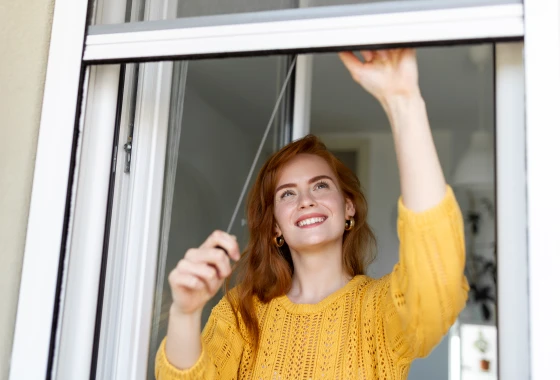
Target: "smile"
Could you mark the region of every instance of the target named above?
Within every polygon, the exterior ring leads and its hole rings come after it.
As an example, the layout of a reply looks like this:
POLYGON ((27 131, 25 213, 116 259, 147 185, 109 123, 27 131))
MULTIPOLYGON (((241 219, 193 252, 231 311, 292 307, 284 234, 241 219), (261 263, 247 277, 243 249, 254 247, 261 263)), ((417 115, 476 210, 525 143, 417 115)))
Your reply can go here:
POLYGON ((321 223, 323 222, 328 218, 324 217, 313 217, 311 218, 305 219, 298 222, 297 221, 297 226, 300 227, 308 226, 321 223))

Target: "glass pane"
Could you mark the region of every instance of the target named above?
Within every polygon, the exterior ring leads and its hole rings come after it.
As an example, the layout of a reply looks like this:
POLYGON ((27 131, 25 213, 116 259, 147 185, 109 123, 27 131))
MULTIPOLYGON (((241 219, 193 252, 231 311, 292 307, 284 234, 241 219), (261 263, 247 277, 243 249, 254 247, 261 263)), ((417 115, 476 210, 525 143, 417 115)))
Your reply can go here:
MULTIPOLYGON (((165 193, 159 265, 150 348, 148 378, 153 378, 153 365, 156 351, 166 333, 168 315, 171 299, 168 277, 170 272, 184 256, 187 249, 199 247, 214 230, 219 229, 236 235, 241 249, 246 246, 248 238, 245 215, 245 197, 242 192, 254 160, 256 156, 256 169, 248 180, 251 185, 260 167, 269 155, 282 145, 289 129, 285 108, 289 101, 292 76, 286 76, 291 65, 289 57, 239 58, 176 62, 174 83, 179 83, 184 88, 176 88, 172 100, 173 106, 181 110, 172 113, 180 116, 179 128, 170 130, 165 185, 165 193), (268 126, 270 126, 261 154, 257 156, 258 148, 268 126), (227 231, 239 201, 238 212, 229 231, 227 231), (279 95, 284 85, 286 89, 284 98, 279 95), (272 113, 278 103, 277 112, 272 113)), ((211 310, 223 296, 221 289, 204 308, 202 326, 204 326, 211 310)))
MULTIPOLYGON (((230 0, 226 1, 214 0, 178 0, 176 8, 171 10, 166 19, 187 18, 211 16, 231 16, 246 13, 250 14, 242 17, 241 22, 267 21, 271 16, 271 11, 331 6, 367 4, 378 4, 373 8, 367 8, 366 12, 384 13, 389 12, 399 12, 411 10, 434 9, 447 7, 512 3, 522 3, 522 0, 410 0, 398 1, 376 0, 245 0, 230 0)), ((146 0, 126 0, 126 22, 161 19, 162 16, 148 16, 145 9, 146 0)), ((301 17, 302 13, 291 13, 284 16, 289 19, 301 17)), ((231 18, 222 18, 214 21, 221 24, 231 22, 231 18)), ((337 11, 335 8, 332 12, 322 14, 329 16, 336 15, 337 11)), ((93 20, 92 24, 103 24, 103 22, 93 20)), ((96 0, 96 4, 110 0, 96 0)), ((313 12, 307 13, 305 17, 313 16, 313 12)), ((158 9, 157 5, 152 7, 158 9)))
POLYGON ((236 0, 230 1, 210 0, 178 0, 177 18, 221 15, 265 11, 279 10, 297 7, 297 0, 276 0, 272 1, 250 0, 236 0))
MULTIPOLYGON (((153 378, 155 354, 166 332, 171 299, 168 276, 190 247, 198 247, 216 228, 236 234, 241 250, 248 242, 243 188, 254 181, 256 173, 249 175, 253 164, 258 170, 266 158, 289 140, 293 89, 293 57, 283 56, 263 57, 232 58, 175 62, 169 125, 168 130, 158 267, 147 269, 157 271, 149 349, 146 365, 148 378, 153 378), (263 140, 263 152, 256 155, 263 140), (270 134, 262 139, 270 125, 270 134)), ((446 178, 454 188, 465 217, 467 259, 466 274, 471 286, 470 300, 455 325, 428 358, 413 362, 409 379, 445 379, 449 373, 464 379, 481 374, 495 377, 497 365, 496 297, 494 145, 494 90, 493 45, 418 48, 420 84, 427 107, 435 142, 446 178)), ((368 221, 376 233, 379 253, 377 259, 367 270, 369 277, 378 278, 392 271, 398 259, 397 205, 400 189, 393 139, 387 118, 379 104, 352 80, 335 53, 313 54, 312 80, 304 83, 312 83, 310 105, 310 131, 322 139, 334 154, 359 176, 370 207, 368 221)), ((130 77, 138 76, 138 90, 141 95, 156 90, 143 68, 160 63, 129 64, 130 77)), ((140 95, 137 106, 123 107, 123 125, 135 125, 134 115, 141 114, 142 107, 151 108, 140 95)), ((120 275, 132 259, 126 260, 107 274, 119 285, 138 284, 120 275)), ((103 317, 119 318, 120 297, 111 297, 115 300, 104 311, 103 317)), ((220 291, 204 308, 202 323, 203 328, 211 310, 224 295, 220 291)), ((115 215, 118 207, 125 209, 129 199, 115 201, 115 215)), ((129 99, 135 89, 124 90, 123 99, 129 99)), ((108 285, 112 293, 123 292, 108 285)), ((116 248, 113 256, 120 256, 116 248)), ((108 344, 113 344, 109 333, 108 344)))
MULTIPOLYGON (((242 13, 248 13, 268 11, 273 11, 298 7, 298 0, 269 0, 265 1, 255 0, 233 0, 229 1, 211 0, 178 0, 176 8, 170 11, 171 17, 167 17, 168 19, 225 15, 230 15, 242 13)), ((142 21, 148 19, 145 12, 146 0, 118 0, 126 3, 126 22, 131 22, 142 21)), ((94 24, 108 24, 108 22, 101 22, 97 10, 99 4, 103 2, 107 2, 112 0, 94 0, 95 6, 91 23, 94 24)), ((161 18, 150 17, 152 20, 161 18)))
MULTIPOLYGON (((466 274, 471 287, 468 304, 449 333, 427 358, 414 361, 408 379, 452 379, 497 379, 496 284, 496 260, 494 154, 494 73, 492 45, 417 48, 420 86, 426 104, 435 143, 447 181, 452 185, 464 216, 467 253, 466 274), (460 341, 461 352, 453 348, 451 340, 460 341)), ((370 203, 368 220, 376 234, 378 245, 378 256, 367 272, 371 276, 377 278, 391 272, 399 259, 398 252, 399 242, 396 229, 397 199, 401 193, 393 139, 388 119, 379 103, 352 80, 336 54, 315 54, 313 58, 313 69, 310 128, 311 133, 318 135, 337 156, 358 174, 370 203)))
MULTIPOLYGON (((414 3, 413 6, 419 6, 424 7, 434 5, 434 6, 443 7, 447 4, 460 5, 485 5, 495 3, 495 4, 512 3, 522 3, 522 0, 482 0, 484 1, 476 0, 403 0, 399 1, 394 1, 395 5, 405 2, 414 3)), ((307 4, 308 7, 322 6, 345 5, 354 4, 383 3, 389 3, 392 1, 382 0, 309 0, 300 2, 303 4, 307 4)), ((400 6, 402 9, 402 4, 400 6)))

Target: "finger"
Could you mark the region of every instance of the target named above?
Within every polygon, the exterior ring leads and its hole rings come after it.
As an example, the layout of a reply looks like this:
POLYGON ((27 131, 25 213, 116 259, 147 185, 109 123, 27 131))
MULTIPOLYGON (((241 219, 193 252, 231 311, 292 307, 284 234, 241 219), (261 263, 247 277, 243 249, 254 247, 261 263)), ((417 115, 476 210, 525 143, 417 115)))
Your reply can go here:
POLYGON ((206 264, 214 268, 217 273, 218 277, 222 279, 228 277, 231 273, 231 267, 228 256, 224 255, 222 250, 215 248, 210 249, 205 249, 193 250, 192 254, 185 259, 189 262, 206 264))
POLYGON ((365 63, 370 62, 373 60, 374 56, 373 52, 370 50, 364 50, 360 51, 361 54, 364 59, 365 63))
POLYGON ((218 273, 214 267, 205 263, 195 263, 191 262, 185 269, 182 273, 186 274, 193 275, 203 280, 208 283, 211 283, 219 279, 218 273))
POLYGON ((213 266, 218 273, 219 279, 224 279, 228 277, 232 272, 232 268, 230 262, 229 257, 223 254, 223 252, 217 252, 214 256, 215 260, 209 261, 209 264, 213 266))
POLYGON ((205 289, 209 292, 207 284, 200 278, 194 275, 186 275, 182 274, 177 277, 174 284, 183 288, 194 290, 201 290, 205 289))
POLYGON ((205 288, 206 286, 203 281, 196 276, 192 275, 184 274, 180 273, 176 268, 170 274, 168 280, 171 288, 179 287, 188 289, 193 290, 200 290, 205 288))
POLYGON ((213 292, 219 285, 220 281, 221 281, 215 268, 205 263, 197 263, 189 262, 186 260, 189 264, 184 266, 178 265, 177 269, 182 277, 186 278, 195 277, 202 282, 209 292, 213 292))
POLYGON ((228 256, 234 260, 238 260, 240 257, 239 246, 238 246, 236 237, 220 230, 215 230, 199 248, 215 248, 217 247, 223 250, 228 256))
POLYGON ((232 270, 230 262, 228 256, 224 255, 222 251, 218 249, 214 249, 206 252, 205 256, 196 256, 195 259, 205 263, 214 267, 218 274, 219 278, 223 279, 227 277, 231 274, 232 270))
POLYGON ((400 49, 395 49, 394 59, 393 59, 396 65, 400 64, 400 62, 402 62, 404 57, 405 57, 412 52, 414 55, 414 49, 412 48, 398 48, 400 49))
POLYGON ((401 54, 401 58, 406 57, 411 57, 416 58, 416 49, 412 48, 403 48, 401 54))
POLYGON ((405 48, 399 48, 401 49, 397 49, 397 51, 395 54, 394 60, 396 64, 397 64, 402 61, 403 57, 405 56, 406 50, 405 48))
POLYGON ((357 75, 361 70, 363 68, 363 64, 354 53, 350 52, 340 52, 338 55, 341 60, 345 66, 349 71, 353 77, 357 75))
POLYGON ((390 58, 390 54, 388 50, 379 50, 377 51, 376 52, 376 60, 381 62, 385 62, 389 61, 390 58))
POLYGON ((392 49, 388 51, 388 55, 391 63, 395 66, 397 66, 401 60, 401 57, 402 49, 398 48, 400 49, 392 49))
POLYGON ((199 248, 213 248, 218 247, 223 248, 230 257, 234 260, 239 260, 240 256, 239 248, 236 237, 227 233, 222 231, 215 230, 199 248))
POLYGON ((176 268, 179 274, 196 274, 200 273, 203 277, 207 277, 218 276, 217 271, 213 267, 209 265, 204 262, 198 262, 192 261, 188 259, 181 259, 178 264, 176 268))

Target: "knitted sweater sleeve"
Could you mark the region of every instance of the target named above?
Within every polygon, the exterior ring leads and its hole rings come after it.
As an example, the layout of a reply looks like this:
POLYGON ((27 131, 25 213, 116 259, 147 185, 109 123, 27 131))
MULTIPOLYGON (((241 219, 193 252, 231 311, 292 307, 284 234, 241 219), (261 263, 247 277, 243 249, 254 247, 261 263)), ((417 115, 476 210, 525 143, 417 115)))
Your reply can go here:
POLYGON ((400 241, 399 260, 388 279, 388 289, 381 301, 388 348, 400 359, 411 360, 415 358, 427 356, 447 332, 465 305, 469 287, 464 275, 465 257, 464 233, 462 216, 451 187, 447 186, 446 194, 441 202, 431 209, 417 213, 407 209, 400 198, 399 203, 398 232, 400 241))
POLYGON ((192 368, 181 370, 173 366, 168 360, 165 353, 165 347, 166 339, 163 340, 156 356, 155 373, 155 379, 160 380, 220 379, 237 379, 237 373, 243 350, 243 344, 244 340, 236 324, 231 307, 225 298, 213 309, 201 335, 202 349, 201 355, 192 368))

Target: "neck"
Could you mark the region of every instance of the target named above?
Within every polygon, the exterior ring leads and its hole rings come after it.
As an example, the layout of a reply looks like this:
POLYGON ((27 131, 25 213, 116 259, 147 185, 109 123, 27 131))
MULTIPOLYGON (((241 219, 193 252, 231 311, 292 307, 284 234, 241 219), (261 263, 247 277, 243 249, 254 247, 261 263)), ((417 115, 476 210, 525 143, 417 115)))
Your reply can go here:
POLYGON ((319 302, 348 283, 351 278, 344 270, 342 263, 342 241, 341 243, 334 246, 311 250, 299 251, 291 248, 292 259, 294 264, 294 272, 292 280, 292 286, 287 295, 292 302, 300 304, 314 304, 319 302))

